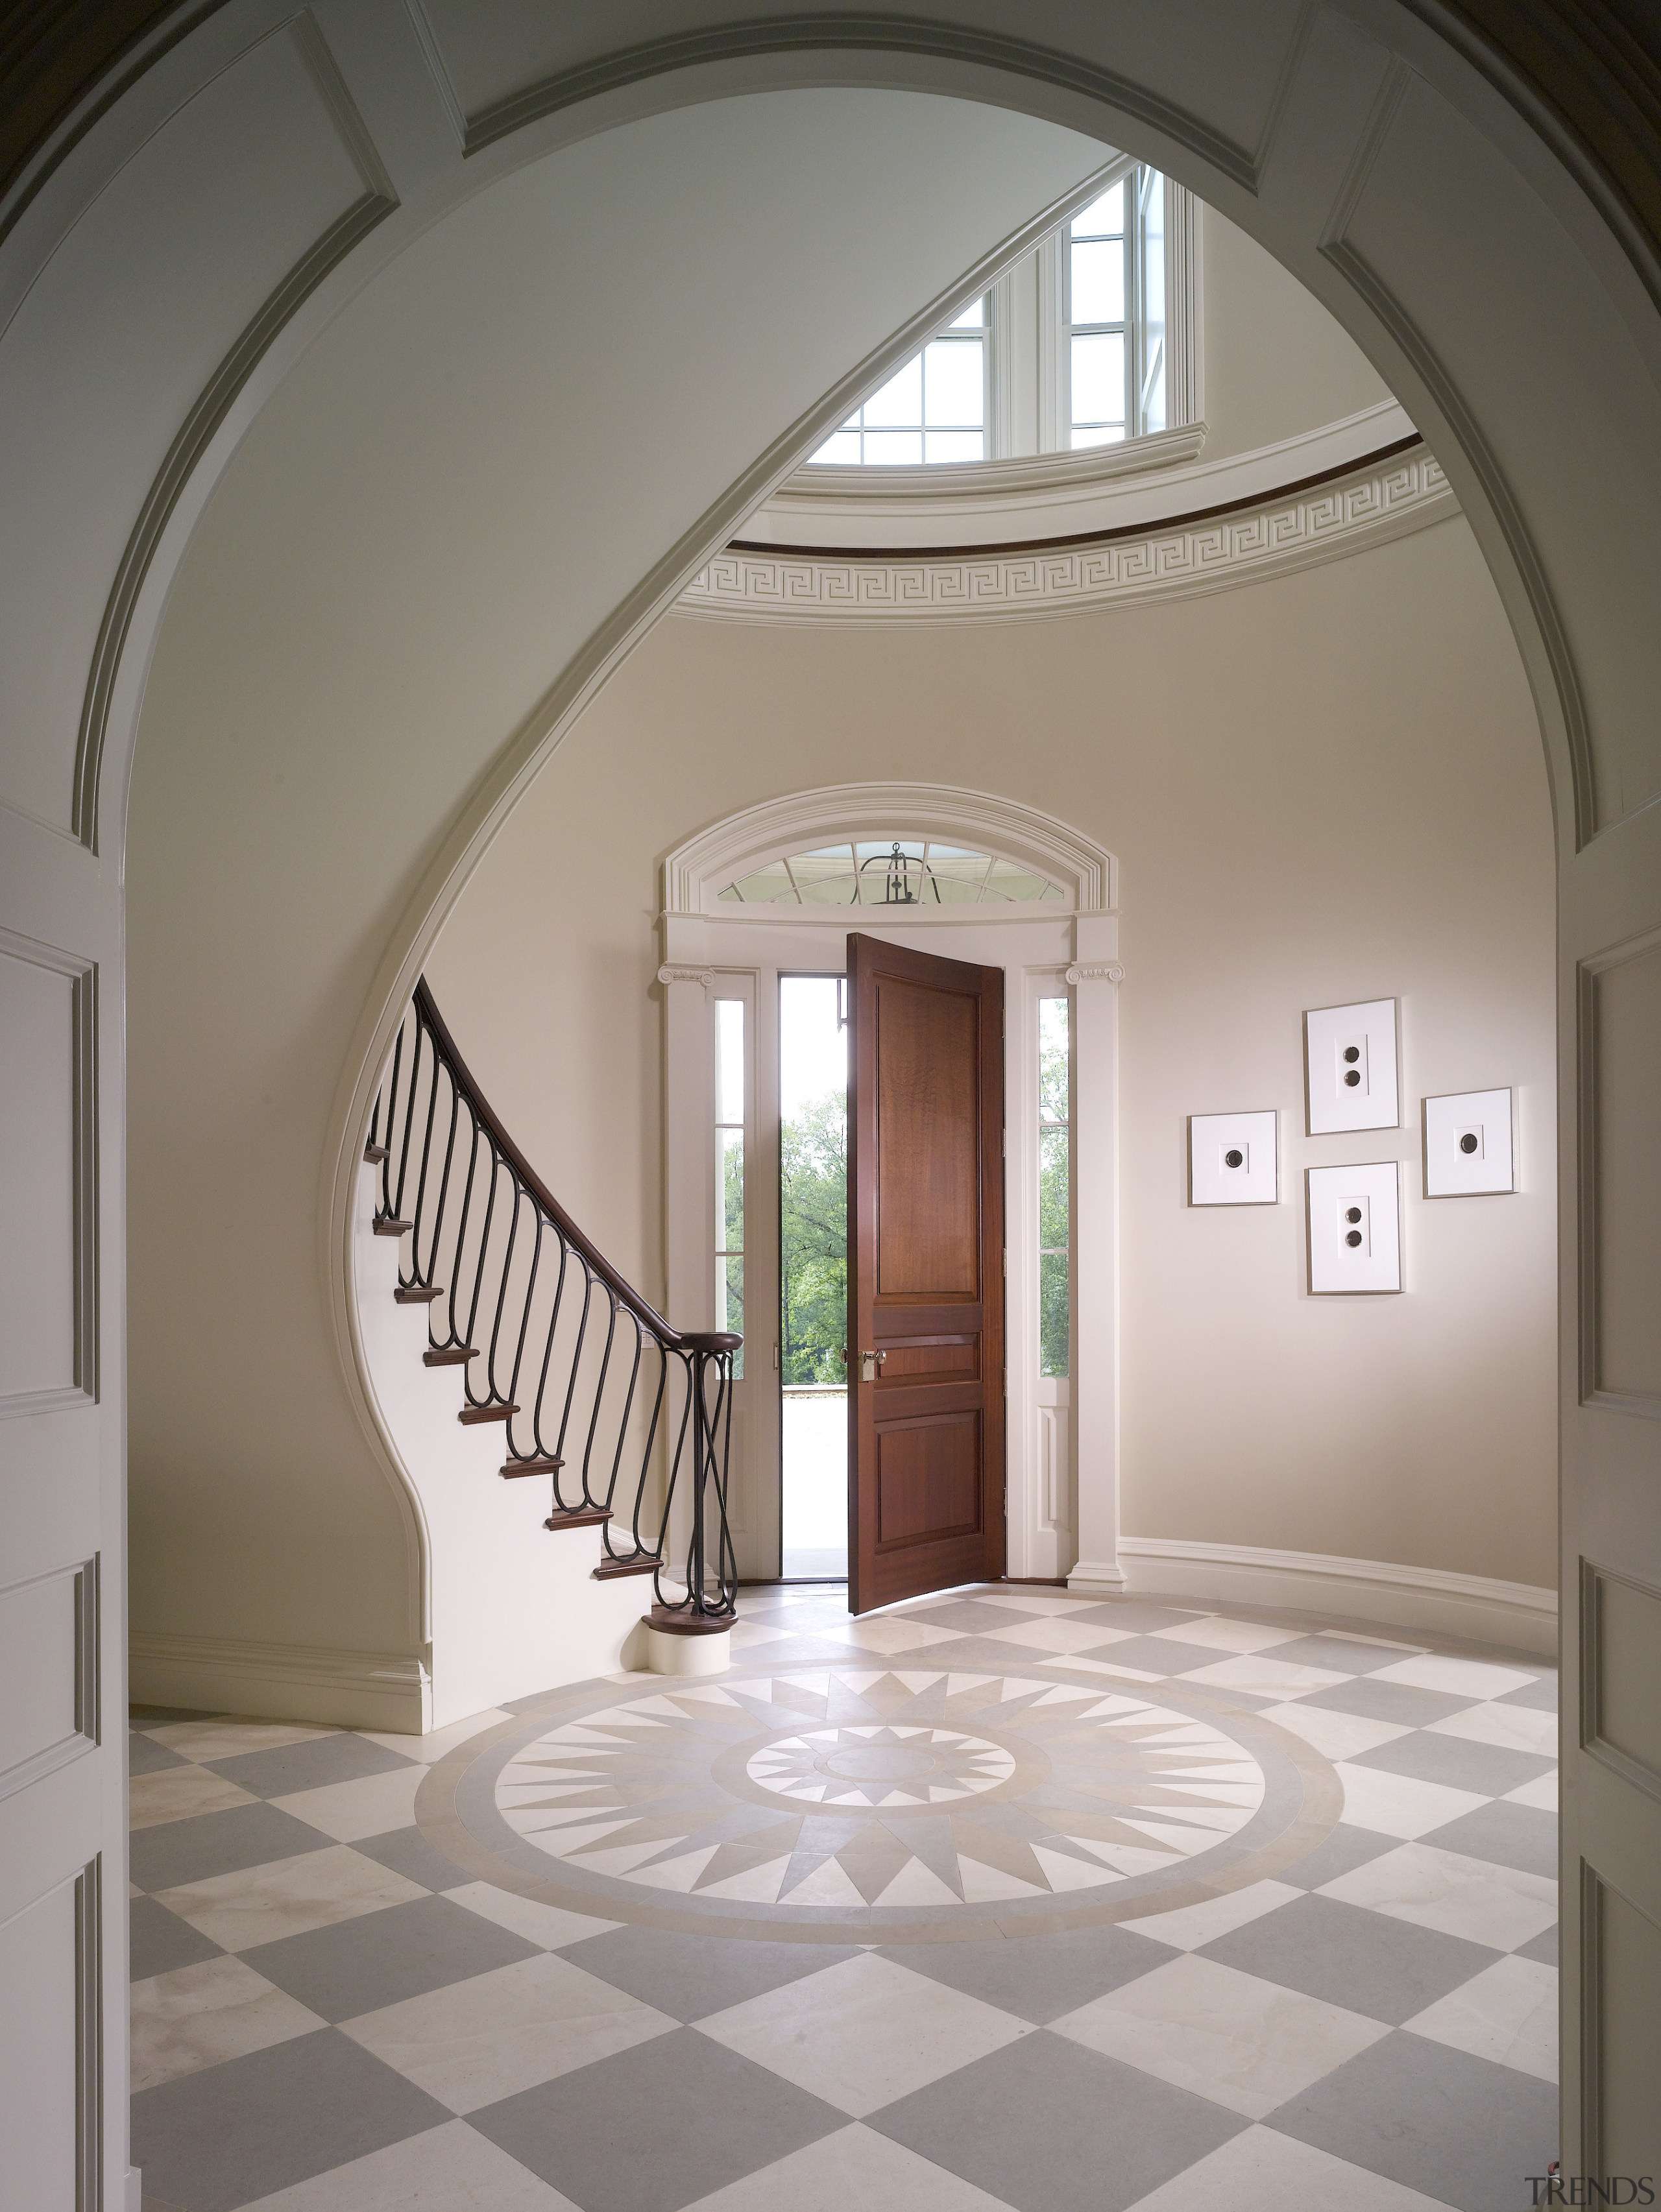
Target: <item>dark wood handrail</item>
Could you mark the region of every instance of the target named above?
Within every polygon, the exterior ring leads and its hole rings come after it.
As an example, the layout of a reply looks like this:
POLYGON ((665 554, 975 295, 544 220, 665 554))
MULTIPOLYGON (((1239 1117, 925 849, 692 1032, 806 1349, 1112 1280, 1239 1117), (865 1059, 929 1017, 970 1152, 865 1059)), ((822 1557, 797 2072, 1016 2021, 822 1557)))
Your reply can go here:
POLYGON ((737 1349, 740 1337, 683 1333, 674 1328, 611 1264, 550 1191, 508 1132, 504 1123, 488 1102, 447 1026, 424 976, 417 984, 415 997, 451 1069, 453 1079, 498 1149, 591 1271, 650 1334, 672 1350, 737 1349))

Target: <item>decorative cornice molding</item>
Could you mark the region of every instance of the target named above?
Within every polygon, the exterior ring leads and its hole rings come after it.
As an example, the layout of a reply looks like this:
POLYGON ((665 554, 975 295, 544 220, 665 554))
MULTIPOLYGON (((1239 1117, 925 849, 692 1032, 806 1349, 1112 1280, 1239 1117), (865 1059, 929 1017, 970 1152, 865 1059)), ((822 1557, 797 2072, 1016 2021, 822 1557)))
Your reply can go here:
POLYGON ((1305 491, 1269 496, 1237 513, 1087 544, 1021 553, 858 558, 832 555, 726 551, 715 556, 676 602, 675 613, 703 617, 816 623, 934 623, 957 619, 1006 620, 1092 611, 1165 596, 1187 596, 1227 588, 1344 556, 1457 514, 1457 502, 1439 463, 1421 447, 1367 470, 1305 491))
POLYGON ((706 990, 714 987, 713 969, 694 966, 664 963, 657 970, 657 980, 661 985, 691 984, 702 985, 706 990))
POLYGON ((1065 971, 1065 981, 1074 988, 1083 981, 1104 980, 1116 986, 1124 981, 1126 971, 1123 965, 1116 962, 1070 964, 1065 971))

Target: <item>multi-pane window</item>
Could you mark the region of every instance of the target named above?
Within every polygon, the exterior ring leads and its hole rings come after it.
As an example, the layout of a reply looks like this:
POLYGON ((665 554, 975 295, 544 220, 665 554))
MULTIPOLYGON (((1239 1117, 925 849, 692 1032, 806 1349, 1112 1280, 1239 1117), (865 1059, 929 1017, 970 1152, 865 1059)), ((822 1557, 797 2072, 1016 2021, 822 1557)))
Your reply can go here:
POLYGON ((1074 449, 1100 446, 1165 428, 1165 180, 1155 172, 1139 167, 1071 219, 1066 237, 1064 276, 1068 444, 1074 449))
MULTIPOLYGON (((715 1127, 716 1228, 715 1328, 740 1334, 744 1332, 744 1184, 745 1074, 745 1003, 740 1000, 716 1000, 716 1109, 715 1127)), ((743 1349, 735 1356, 734 1376, 742 1379, 743 1349)))
POLYGON ((814 462, 893 465, 979 461, 986 458, 989 303, 985 298, 974 301, 899 369, 811 457, 814 462))
POLYGON ((1043 1377, 1067 1377, 1070 1371, 1070 1250, 1071 1084, 1069 1001, 1066 996, 1044 996, 1038 1000, 1038 1183, 1039 1371, 1043 1377))

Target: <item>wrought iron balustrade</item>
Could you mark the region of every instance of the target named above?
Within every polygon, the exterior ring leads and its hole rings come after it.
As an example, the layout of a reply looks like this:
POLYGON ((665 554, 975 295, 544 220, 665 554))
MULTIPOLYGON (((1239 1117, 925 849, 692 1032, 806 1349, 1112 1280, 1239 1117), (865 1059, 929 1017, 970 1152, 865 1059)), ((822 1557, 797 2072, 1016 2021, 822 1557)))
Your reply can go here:
POLYGON ((598 1523, 604 1553, 598 1576, 651 1572, 658 1624, 686 1631, 727 1626, 733 1619, 738 1577, 726 1509, 736 1334, 677 1331, 611 1266, 550 1193, 492 1111, 463 1060, 423 978, 399 1031, 374 1109, 366 1156, 379 1167, 375 1231, 403 1237, 397 1299, 428 1308, 428 1365, 456 1367, 463 1387, 462 1424, 502 1424, 505 1480, 546 1474, 552 1484, 549 1530, 598 1523), (671 1520, 683 1531, 679 1549, 671 1559, 671 1520))

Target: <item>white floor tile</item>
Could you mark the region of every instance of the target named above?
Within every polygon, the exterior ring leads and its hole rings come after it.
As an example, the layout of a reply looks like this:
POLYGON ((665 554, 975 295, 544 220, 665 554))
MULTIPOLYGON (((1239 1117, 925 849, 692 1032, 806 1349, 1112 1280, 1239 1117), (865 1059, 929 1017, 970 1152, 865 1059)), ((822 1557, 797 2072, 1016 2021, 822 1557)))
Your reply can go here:
POLYGON ((1348 1680, 1351 1677, 1332 1671, 1278 1662, 1271 1656, 1240 1655, 1196 1669, 1188 1670, 1177 1679, 1251 1695, 1290 1699, 1348 1680))
POLYGON ((1163 1913, 1154 1913, 1121 1923, 1126 1928, 1183 1950, 1192 1951, 1259 1918, 1305 1893, 1293 1887, 1267 1880, 1196 1904, 1163 1913))
POLYGON ((1444 2203, 1272 2130, 1252 2125, 1129 2208, 1129 2212, 1287 2212, 1299 2206, 1317 2212, 1448 2212, 1444 2203))
POLYGON ((1032 2031, 1027 2022, 867 1952, 700 2021, 699 2031, 855 2117, 862 2116, 973 2062, 1032 2031))
POLYGON ((1427 1732, 1556 1758, 1558 1750, 1559 1719, 1555 1712, 1487 1702, 1429 1724, 1427 1732))
POLYGON ((1557 1771, 1554 1769, 1506 1793, 1502 1802, 1515 1803, 1555 1814, 1559 1803, 1559 1785, 1557 1771))
POLYGON ((228 1779, 201 1766, 192 1764, 129 1778, 129 1826, 137 1830, 259 1802, 254 1796, 228 1779))
POLYGON ((1098 1601, 1067 1596, 1058 1593, 1051 1595, 1036 1593, 1023 1595, 973 1589, 958 1595, 976 1601, 1023 1613, 1061 1616, 1078 1611, 1081 1606, 1094 1604, 1098 1601))
POLYGON ((988 1640, 1007 1643, 1026 1649, 1068 1653, 1130 1639, 1131 1632, 1091 1622, 1085 1622, 1052 1616, 1032 1616, 1019 1623, 984 1632, 988 1640))
POLYGON ((1377 1681, 1389 1681, 1481 1700, 1498 1698, 1538 1680, 1537 1675, 1500 1665, 1451 1656, 1426 1653, 1376 1669, 1368 1679, 1377 1681))
POLYGON ((482 1712, 454 1722, 423 1735, 358 1731, 366 1740, 425 1765, 433 1765, 459 1745, 514 1717, 504 1709, 488 1709, 482 1712))
POLYGON ((1555 2084, 1558 2078, 1558 1977, 1555 1969, 1535 1961, 1508 1955, 1402 2025, 1411 2032, 1480 2057, 1508 2065, 1555 2084))
POLYGON ((1382 2024, 1191 1954, 1172 1961, 1050 2024, 1053 2031, 1255 2120, 1262 2118, 1389 2033, 1382 2024))
POLYGON ((621 1924, 571 1911, 511 1893, 483 1881, 474 1881, 445 1891, 446 1899, 549 1951, 562 1948, 585 1937, 607 1932, 621 1924))
POLYGON ((132 2088, 134 2093, 326 2027, 326 2022, 235 1957, 216 1957, 133 1984, 131 1994, 132 2088))
POLYGON ((340 2025, 342 2031, 459 2115, 466 2113, 674 2029, 678 2023, 551 1952, 414 1997, 340 2025))
POLYGON ((1383 1771, 1338 1761, 1334 1767, 1344 1784, 1344 1805, 1341 1821, 1407 1840, 1416 1838, 1490 1802, 1485 1796, 1383 1771))
POLYGON ((855 2124, 832 2134, 685 2209, 687 2212, 849 2212, 857 2207, 859 2212, 1009 2212, 1003 2201, 995 2198, 903 2146, 855 2124))
POLYGON ((342 1844, 154 1893, 158 1900, 228 1951, 239 1952, 271 1941, 338 1923, 389 1905, 427 1898, 429 1891, 342 1844))
POLYGON ((578 2208, 460 2119, 453 2120, 247 2205, 242 2212, 580 2212, 578 2208))
POLYGON ((143 1732, 186 1758, 199 1763, 226 1759, 257 1751, 284 1747, 341 1731, 324 1727, 213 1718, 170 1724, 143 1732))
POLYGON ((1409 1843, 1340 1876, 1321 1888, 1319 1893, 1506 1952, 1512 1952, 1552 1925, 1557 1916, 1557 1884, 1547 1879, 1420 1843, 1409 1843))
POLYGON ((893 1654, 962 1639, 963 1632, 911 1618, 879 1617, 855 1620, 825 1627, 818 1632, 824 1638, 885 1654, 893 1654))
POLYGON ((1269 1649, 1276 1644, 1296 1640, 1307 1633, 1305 1630, 1279 1628, 1213 1615, 1203 1615, 1151 1632, 1155 1638, 1189 1644, 1212 1647, 1226 1651, 1248 1653, 1269 1649))
POLYGON ((352 1842, 414 1824, 416 1795, 429 1770, 422 1765, 413 1765, 287 1795, 270 1801, 282 1809, 341 1842, 352 1842))
POLYGON ((1351 1759, 1412 1730, 1401 1724, 1386 1723, 1330 1710, 1293 1703, 1264 1708, 1258 1716, 1296 1734, 1329 1760, 1351 1759))

